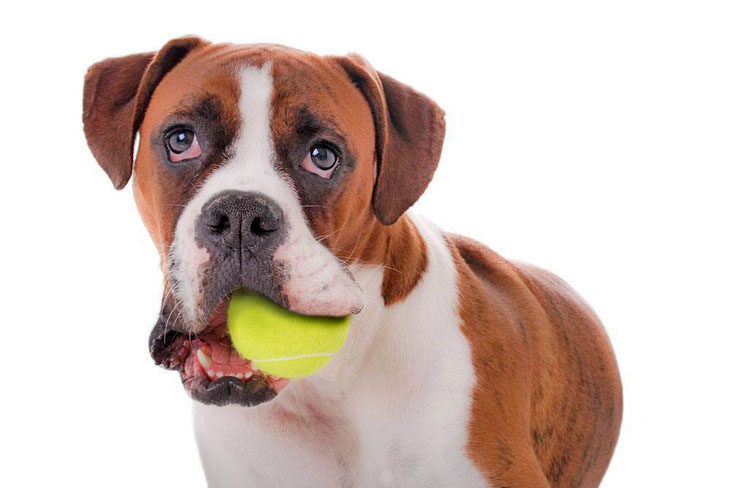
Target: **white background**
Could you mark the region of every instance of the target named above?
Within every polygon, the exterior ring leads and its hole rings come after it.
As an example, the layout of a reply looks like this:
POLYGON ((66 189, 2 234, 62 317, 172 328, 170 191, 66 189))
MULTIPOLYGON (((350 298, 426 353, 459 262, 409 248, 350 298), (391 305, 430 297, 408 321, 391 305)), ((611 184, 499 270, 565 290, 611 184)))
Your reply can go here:
POLYGON ((362 53, 376 68, 414 86, 440 103, 447 111, 448 131, 440 169, 417 209, 444 228, 478 238, 505 256, 541 265, 563 276, 596 308, 614 342, 625 386, 625 418, 619 445, 603 486, 727 486, 730 429, 728 419, 730 292, 728 164, 730 160, 730 18, 725 2, 686 1, 538 2, 496 2, 465 10, 455 2, 401 4, 342 1, 327 5, 309 2, 125 2, 55 3, 44 6, 17 1, 2 7, 2 146, 1 206, 2 218, 2 388, 0 392, 0 486, 202 486, 204 482, 193 439, 189 402, 176 375, 154 367, 145 344, 159 308, 161 285, 158 258, 134 207, 130 188, 116 193, 87 150, 81 127, 81 89, 86 67, 102 58, 158 49, 170 38, 191 32, 218 42, 277 42, 324 54, 362 53))

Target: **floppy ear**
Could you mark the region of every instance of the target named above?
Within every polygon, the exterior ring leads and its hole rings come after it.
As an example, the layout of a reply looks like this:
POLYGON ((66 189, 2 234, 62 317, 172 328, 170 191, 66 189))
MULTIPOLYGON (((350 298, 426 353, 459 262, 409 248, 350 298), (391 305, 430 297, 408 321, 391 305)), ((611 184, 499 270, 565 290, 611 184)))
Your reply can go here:
POLYGON ((196 37, 184 37, 170 41, 157 53, 149 53, 137 54, 119 58, 111 58, 98 62, 90 67, 85 77, 83 97, 83 124, 88 145, 99 164, 107 173, 116 188, 122 190, 132 175, 134 137, 141 123, 149 101, 155 88, 165 75, 179 63, 190 51, 206 42, 196 37))
POLYGON ((444 112, 435 102, 408 86, 373 69, 365 59, 355 53, 347 56, 335 58, 366 98, 370 106, 375 125, 378 165, 373 200, 373 209, 380 222, 386 225, 394 223, 423 193, 431 180, 438 164, 445 134, 444 112))

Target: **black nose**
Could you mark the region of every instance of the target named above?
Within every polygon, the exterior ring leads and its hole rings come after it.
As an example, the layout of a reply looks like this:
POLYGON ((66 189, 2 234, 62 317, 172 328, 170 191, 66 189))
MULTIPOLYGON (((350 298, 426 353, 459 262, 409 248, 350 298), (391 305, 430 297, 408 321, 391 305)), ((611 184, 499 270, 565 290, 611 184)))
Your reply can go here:
POLYGON ((274 201, 262 194, 254 192, 230 191, 224 191, 214 196, 203 206, 197 226, 197 232, 199 237, 212 247, 218 249, 246 250, 251 253, 255 253, 272 248, 280 243, 283 229, 283 213, 281 209, 274 201))

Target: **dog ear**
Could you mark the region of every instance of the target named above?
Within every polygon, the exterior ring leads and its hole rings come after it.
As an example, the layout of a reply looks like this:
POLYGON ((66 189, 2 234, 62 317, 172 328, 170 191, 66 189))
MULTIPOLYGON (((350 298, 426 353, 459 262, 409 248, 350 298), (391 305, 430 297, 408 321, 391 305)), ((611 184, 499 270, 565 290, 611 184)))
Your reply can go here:
POLYGON ((377 172, 373 200, 373 209, 380 222, 386 225, 394 223, 423 193, 431 180, 438 164, 445 134, 444 111, 432 100, 408 86, 373 69, 365 59, 355 53, 347 56, 334 58, 347 73, 353 82, 361 91, 369 103, 375 124, 376 138, 377 172))
POLYGON ((88 145, 99 164, 106 172, 117 189, 122 189, 131 177, 133 164, 134 139, 154 89, 166 74, 171 70, 191 51, 207 42, 197 37, 185 37, 169 41, 158 53, 145 53, 103 60, 91 66, 85 77, 83 97, 83 125, 88 145))

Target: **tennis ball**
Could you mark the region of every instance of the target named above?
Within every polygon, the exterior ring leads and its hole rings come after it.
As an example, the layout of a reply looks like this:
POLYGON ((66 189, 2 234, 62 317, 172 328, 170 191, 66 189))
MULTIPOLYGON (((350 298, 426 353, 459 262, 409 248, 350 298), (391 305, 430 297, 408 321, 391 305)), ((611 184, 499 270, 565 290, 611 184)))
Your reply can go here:
POLYGON ((227 325, 233 346, 241 356, 250 360, 259 369, 268 374, 290 379, 308 376, 323 368, 346 341, 350 317, 325 317, 301 315, 282 308, 260 294, 246 290, 239 290, 233 296, 228 307, 228 320, 227 325))

